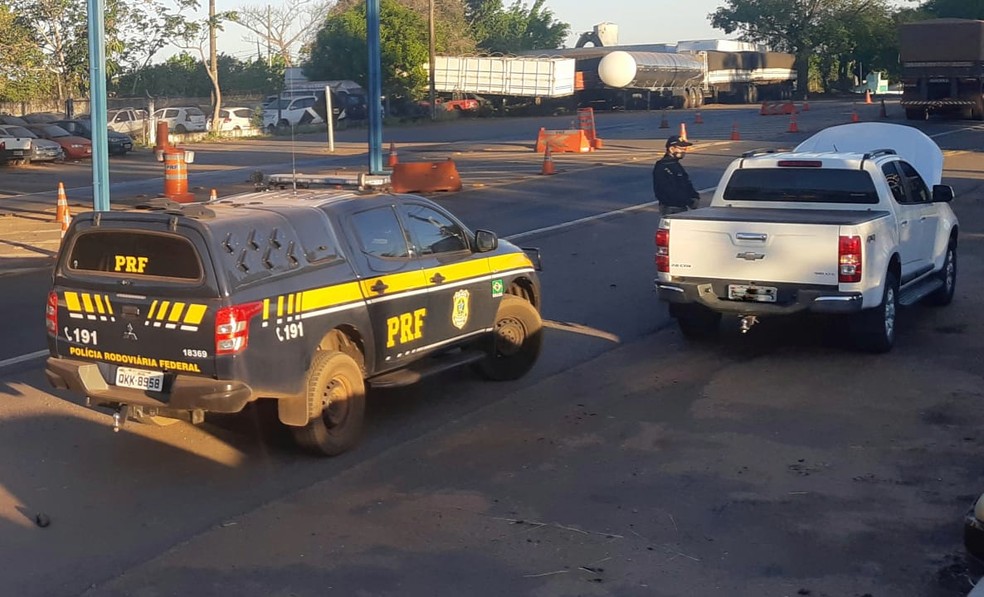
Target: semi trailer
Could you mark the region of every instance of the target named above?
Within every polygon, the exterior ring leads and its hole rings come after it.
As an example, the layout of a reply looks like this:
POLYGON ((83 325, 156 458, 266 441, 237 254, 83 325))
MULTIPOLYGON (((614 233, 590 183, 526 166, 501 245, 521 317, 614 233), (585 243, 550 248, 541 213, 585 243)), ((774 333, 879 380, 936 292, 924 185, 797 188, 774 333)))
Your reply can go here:
POLYGON ((965 19, 932 19, 902 24, 899 28, 900 53, 903 89, 901 104, 908 119, 925 119, 935 113, 984 121, 984 21, 965 19))

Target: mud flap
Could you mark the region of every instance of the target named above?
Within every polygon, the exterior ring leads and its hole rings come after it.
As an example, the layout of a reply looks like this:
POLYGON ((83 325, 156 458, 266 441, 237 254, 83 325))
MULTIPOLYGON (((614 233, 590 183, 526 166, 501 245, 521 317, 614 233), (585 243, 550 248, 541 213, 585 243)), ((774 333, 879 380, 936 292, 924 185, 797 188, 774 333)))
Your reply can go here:
POLYGON ((296 397, 278 399, 278 417, 281 423, 285 425, 297 427, 303 427, 309 423, 309 416, 307 400, 304 396, 298 396, 296 397))

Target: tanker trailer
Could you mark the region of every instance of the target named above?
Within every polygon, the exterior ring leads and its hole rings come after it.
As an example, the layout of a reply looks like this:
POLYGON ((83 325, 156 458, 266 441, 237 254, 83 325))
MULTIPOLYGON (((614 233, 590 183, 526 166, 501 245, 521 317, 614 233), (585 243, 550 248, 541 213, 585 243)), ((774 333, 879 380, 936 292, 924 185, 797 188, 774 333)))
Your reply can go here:
POLYGON ((678 108, 699 107, 703 102, 702 82, 704 75, 704 68, 700 58, 686 54, 659 52, 611 51, 598 61, 597 71, 600 81, 608 87, 620 89, 638 89, 657 93, 656 97, 650 100, 651 107, 660 107, 667 104, 678 108))

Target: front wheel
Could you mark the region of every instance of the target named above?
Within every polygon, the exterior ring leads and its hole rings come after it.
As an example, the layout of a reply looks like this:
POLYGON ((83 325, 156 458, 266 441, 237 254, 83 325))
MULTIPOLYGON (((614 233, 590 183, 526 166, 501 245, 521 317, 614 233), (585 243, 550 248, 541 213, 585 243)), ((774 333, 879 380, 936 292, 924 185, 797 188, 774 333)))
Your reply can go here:
POLYGON ((325 351, 316 354, 308 374, 307 395, 309 414, 309 423, 302 427, 291 427, 296 441, 303 448, 324 456, 333 456, 343 453, 357 444, 362 434, 365 410, 365 386, 361 368, 351 356, 338 351, 325 351))
POLYGON ((955 242, 951 241, 947 249, 943 265, 937 275, 943 285, 925 298, 925 302, 930 305, 939 306, 944 306, 949 305, 952 301, 954 296, 957 273, 957 256, 955 242))
POLYGON ((894 274, 889 272, 885 278, 882 301, 877 307, 864 310, 856 315, 853 332, 856 345, 863 351, 874 353, 884 353, 890 351, 894 346, 896 335, 896 324, 898 305, 898 282, 894 274))
POLYGON ((479 368, 483 375, 489 379, 498 381, 513 380, 520 378, 530 370, 538 359, 542 344, 542 321, 539 313, 533 305, 522 298, 512 295, 505 295, 498 307, 493 335, 493 343, 486 358, 479 363, 479 368))

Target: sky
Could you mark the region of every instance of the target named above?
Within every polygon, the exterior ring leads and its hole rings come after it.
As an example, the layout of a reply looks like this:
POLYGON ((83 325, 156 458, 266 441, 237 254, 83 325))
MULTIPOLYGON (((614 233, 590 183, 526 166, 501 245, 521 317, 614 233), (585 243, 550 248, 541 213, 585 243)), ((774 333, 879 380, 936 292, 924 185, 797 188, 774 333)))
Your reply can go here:
MULTIPOLYGON (((707 16, 724 4, 724 0, 546 0, 545 6, 553 12, 556 20, 569 23, 571 27, 571 34, 566 43, 567 47, 573 47, 581 33, 592 30, 595 24, 607 22, 618 26, 620 44, 660 43, 699 39, 724 39, 737 37, 725 35, 723 31, 712 28, 707 16)), ((253 58, 257 52, 255 42, 250 44, 243 40, 249 32, 236 24, 226 24, 226 30, 219 34, 220 52, 242 59, 253 58)), ((245 5, 265 5, 264 0, 217 0, 216 5, 219 11, 234 10, 245 5)), ((509 6, 513 0, 503 0, 504 5, 509 6)), ((533 0, 523 0, 528 7, 533 0)), ((161 54, 170 55, 173 50, 161 54)))

